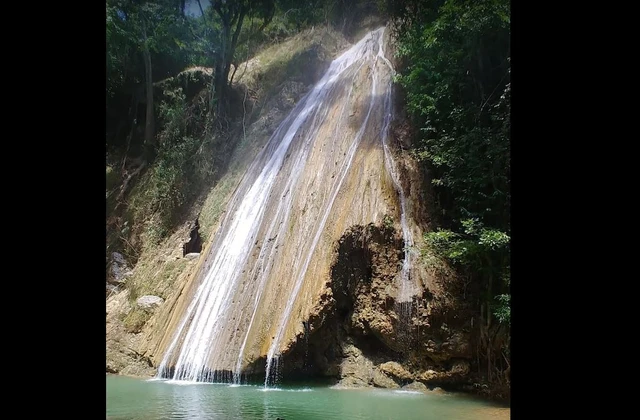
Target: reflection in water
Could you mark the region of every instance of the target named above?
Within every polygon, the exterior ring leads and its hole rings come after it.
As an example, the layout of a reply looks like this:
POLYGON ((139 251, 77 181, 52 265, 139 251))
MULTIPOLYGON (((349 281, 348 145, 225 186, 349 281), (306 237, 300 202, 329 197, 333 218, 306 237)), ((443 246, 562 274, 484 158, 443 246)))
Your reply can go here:
POLYGON ((163 381, 146 381, 139 379, 107 375, 107 419, 255 419, 274 420, 280 417, 288 420, 303 419, 307 420, 344 419, 408 419, 436 420, 457 419, 467 420, 509 419, 510 409, 502 408, 474 398, 452 394, 404 392, 400 390, 362 389, 355 390, 305 386, 272 388, 267 391, 261 386, 244 385, 235 387, 224 384, 182 384, 163 381))

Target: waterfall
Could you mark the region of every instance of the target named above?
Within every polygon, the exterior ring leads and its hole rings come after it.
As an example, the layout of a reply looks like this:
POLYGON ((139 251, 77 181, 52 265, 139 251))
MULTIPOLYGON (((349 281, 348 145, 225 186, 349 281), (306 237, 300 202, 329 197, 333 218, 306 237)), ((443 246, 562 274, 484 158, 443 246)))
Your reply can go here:
MULTIPOLYGON (((392 118, 392 112, 393 108, 392 99, 392 82, 390 79, 389 86, 384 97, 384 121, 382 133, 382 141, 385 159, 385 165, 393 180, 394 186, 399 196, 401 207, 401 226, 404 244, 404 257, 400 280, 399 291, 397 299, 398 302, 406 302, 411 300, 414 292, 409 276, 413 260, 415 256, 413 235, 409 227, 407 219, 408 215, 406 197, 405 193, 400 180, 400 176, 391 152, 389 145, 389 131, 392 118)), ((382 43, 380 43, 380 48, 378 54, 386 63, 393 73, 395 73, 393 67, 383 54, 382 43)))
MULTIPOLYGON (((394 185, 399 197, 401 209, 400 220, 403 237, 404 247, 404 258, 399 280, 398 291, 395 305, 398 316, 398 324, 396 327, 397 339, 406 346, 410 343, 411 329, 410 329, 412 309, 412 300, 415 293, 413 283, 410 278, 411 269, 415 256, 413 235, 407 221, 408 215, 406 196, 400 178, 400 173, 397 168, 396 164, 389 146, 389 132, 393 109, 392 98, 393 89, 389 81, 390 85, 385 95, 384 104, 384 123, 382 133, 382 141, 385 159, 385 165, 392 178, 394 185)), ((395 73, 391 64, 384 56, 382 49, 382 44, 380 48, 379 56, 384 58, 391 71, 395 73)))
POLYGON ((388 143, 388 136, 391 119, 391 88, 393 69, 382 53, 384 27, 371 32, 332 62, 320 81, 304 96, 279 126, 251 165, 228 206, 229 210, 211 246, 210 261, 171 339, 158 370, 158 377, 184 381, 239 381, 244 363, 266 353, 266 386, 276 374, 280 349, 294 333, 305 306, 312 293, 309 283, 315 281, 326 269, 327 251, 336 233, 350 224, 376 220, 387 209, 382 186, 364 188, 365 176, 374 185, 382 184, 380 170, 365 172, 365 161, 360 152, 365 144, 383 146, 382 159, 399 200, 402 231, 405 244, 405 258, 400 276, 399 299, 410 299, 410 250, 413 240, 406 220, 405 197, 388 143), (349 196, 358 191, 358 203, 349 202, 349 196), (352 174, 359 170, 361 179, 352 174), (351 207, 360 211, 346 211, 351 207))

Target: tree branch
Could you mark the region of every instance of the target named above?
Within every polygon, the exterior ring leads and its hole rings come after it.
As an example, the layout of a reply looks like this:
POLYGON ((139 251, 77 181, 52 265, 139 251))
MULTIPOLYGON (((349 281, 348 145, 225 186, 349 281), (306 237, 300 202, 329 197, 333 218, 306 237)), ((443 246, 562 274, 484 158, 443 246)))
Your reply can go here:
POLYGON ((141 165, 133 172, 131 173, 123 183, 120 192, 117 197, 116 200, 118 203, 121 200, 128 188, 130 182, 132 178, 139 174, 146 165, 146 161, 143 161, 141 165))
POLYGON ((222 3, 219 1, 214 1, 216 2, 212 2, 212 6, 216 12, 217 12, 221 19, 223 24, 223 26, 229 24, 229 12, 228 8, 226 12, 222 10, 222 3))
MULTIPOLYGON (((233 35, 232 40, 230 55, 233 56, 233 54, 237 45, 238 39, 241 29, 243 22, 243 20, 247 12, 247 8, 244 6, 242 6, 240 12, 236 27, 236 29, 233 35)), ((230 57, 230 61, 231 59, 233 57, 230 57)))
POLYGON ((204 16, 204 12, 202 7, 201 4, 200 0, 197 0, 197 2, 201 12, 201 15, 204 16))
POLYGON ((487 104, 496 91, 497 89, 501 84, 507 75, 509 75, 509 71, 508 70, 498 83, 489 96, 484 102, 481 107, 477 117, 476 116, 476 121, 482 113, 483 109, 487 104))
POLYGON ((260 27, 256 32, 257 33, 263 31, 266 26, 272 21, 275 11, 275 7, 272 7, 270 13, 267 17, 266 16, 263 23, 260 27))
MULTIPOLYGON (((251 29, 248 34, 247 34, 245 39, 242 40, 242 43, 247 42, 254 36, 264 30, 268 24, 270 24, 273 18, 275 12, 275 8, 273 8, 270 13, 270 15, 266 16, 261 26, 255 30, 251 29)), ((297 9, 291 9, 288 11, 295 10, 299 10, 297 9)), ((253 13, 249 13, 252 17, 253 13)), ((253 29, 253 25, 252 23, 252 27, 253 29)))

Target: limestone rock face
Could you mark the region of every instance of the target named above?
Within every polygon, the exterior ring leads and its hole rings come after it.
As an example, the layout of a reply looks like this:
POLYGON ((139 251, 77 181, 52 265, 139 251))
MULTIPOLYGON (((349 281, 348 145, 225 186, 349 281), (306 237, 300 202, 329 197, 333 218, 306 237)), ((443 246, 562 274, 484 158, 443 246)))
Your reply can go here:
MULTIPOLYGON (((334 378, 341 387, 380 387, 422 391, 431 386, 464 379, 469 373, 470 335, 463 310, 448 310, 448 294, 442 285, 416 263, 409 278, 415 293, 409 303, 399 300, 400 274, 405 256, 399 195, 387 168, 380 137, 386 114, 383 100, 385 83, 391 79, 382 60, 353 70, 347 83, 339 81, 320 117, 305 125, 283 159, 282 170, 276 177, 263 210, 263 219, 238 274, 237 286, 230 291, 228 310, 221 314, 220 328, 206 367, 227 372, 240 367, 243 373, 264 377, 265 359, 274 341, 285 372, 334 378), (362 132, 362 141, 350 156, 350 141, 362 132), (376 68, 379 74, 372 108, 372 73, 376 68), (308 147, 299 139, 316 130, 317 135, 308 147), (288 211, 282 211, 282 202, 286 202, 288 211)), ((194 267, 188 279, 181 279, 177 287, 147 290, 167 297, 167 302, 151 294, 137 299, 136 306, 153 314, 139 338, 130 345, 137 353, 118 352, 111 356, 108 370, 124 372, 130 359, 144 368, 147 360, 157 368, 172 342, 178 326, 213 263, 216 238, 224 234, 230 222, 222 218, 201 254, 184 255, 194 267)), ((263 111, 247 129, 248 147, 262 147, 317 78, 308 76, 283 82, 279 93, 267 101, 263 111)), ((403 186, 407 192, 410 226, 417 248, 427 222, 412 220, 425 212, 420 187, 423 177, 405 154, 399 161, 403 186)), ((316 71, 329 64, 312 49, 308 58, 316 71)), ((114 256, 114 278, 124 278, 123 259, 114 256)), ((242 198, 230 198, 224 214, 233 214, 234 207, 242 198)), ((259 172, 247 170, 245 179, 257 179, 259 172)), ((249 190, 250 185, 233 185, 231 191, 249 190)), ((108 348, 117 349, 124 347, 113 339, 108 348)), ((174 351, 167 364, 175 363, 179 350, 174 351)), ((115 325, 117 317, 115 313, 109 317, 115 325)))
POLYGON ((401 381, 407 381, 413 378, 413 375, 404 368, 397 362, 390 361, 392 362, 387 362, 380 365, 380 370, 387 375, 396 378, 401 381))
POLYGON ((374 369, 372 381, 375 386, 383 388, 395 389, 401 387, 397 383, 390 378, 378 369, 374 369))
POLYGON ((123 255, 117 252, 113 252, 111 255, 110 271, 107 278, 107 282, 112 284, 117 285, 124 283, 126 277, 130 275, 127 263, 123 255))
POLYGON ((344 387, 373 386, 393 389, 412 384, 408 389, 424 391, 429 386, 465 383, 470 372, 469 329, 437 303, 438 293, 425 286, 419 288, 409 307, 396 301, 398 284, 397 279, 398 268, 402 263, 402 238, 392 224, 383 223, 351 226, 337 242, 331 272, 330 289, 318 303, 313 313, 318 315, 310 320, 311 329, 310 336, 290 347, 285 359, 285 365, 304 352, 322 360, 313 373, 337 377, 339 385, 344 387), (330 372, 328 366, 335 367, 330 372))
POLYGON ((337 253, 332 270, 332 287, 339 311, 349 311, 347 328, 351 334, 358 336, 373 336, 380 340, 390 349, 399 350, 400 346, 396 332, 397 315, 388 309, 393 307, 395 300, 395 280, 401 260, 402 242, 392 227, 381 228, 371 224, 366 226, 354 226, 348 229, 338 242, 337 253))
MULTIPOLYGON (((204 258, 203 268, 186 288, 179 301, 159 354, 169 351, 168 366, 176 363, 182 347, 169 348, 180 324, 186 329, 210 316, 196 311, 192 317, 187 313, 198 288, 206 280, 210 266, 216 269, 215 282, 207 283, 208 290, 219 290, 225 297, 225 307, 212 305, 219 313, 214 314, 216 337, 208 340, 207 357, 200 361, 209 370, 226 372, 246 369, 269 356, 286 353, 297 340, 305 336, 305 326, 314 313, 329 277, 336 242, 350 226, 381 222, 385 215, 400 221, 398 196, 386 164, 380 135, 387 113, 385 98, 392 81, 392 71, 382 60, 376 59, 381 37, 379 30, 341 58, 355 65, 330 67, 339 73, 331 73, 295 106, 300 108, 269 134, 274 136, 249 168, 237 188, 214 240, 215 244, 204 258), (259 217, 251 213, 259 207, 259 217), (233 271, 225 271, 229 266, 236 267, 233 271), (217 258, 226 258, 222 264, 217 258)), ((380 306, 380 301, 372 300, 372 305, 362 305, 357 315, 363 334, 373 334, 384 339, 389 346, 394 346, 393 320, 380 306)), ((377 283, 370 287, 382 297, 386 282, 397 274, 398 255, 388 255, 381 250, 374 258, 390 258, 386 265, 373 263, 385 272, 373 273, 377 283)), ((303 55, 300 60, 314 62, 324 47, 320 44, 303 55)), ((190 336, 178 346, 187 346, 197 339, 190 336)), ((297 85, 291 85, 293 96, 297 96, 297 85)), ((197 299, 207 299, 207 293, 197 294, 197 299)), ((284 99, 280 106, 291 106, 284 99)))
POLYGON ((372 361, 367 358, 363 355, 361 350, 352 344, 348 344, 343 348, 344 358, 340 367, 340 374, 343 378, 339 385, 345 387, 367 387, 371 383, 374 372, 372 361))
POLYGON ((431 369, 429 369, 417 375, 417 379, 421 381, 428 382, 435 379, 438 379, 440 376, 439 372, 437 372, 431 369))
POLYGON ((120 265, 126 265, 125 259, 124 258, 121 253, 115 252, 113 252, 112 255, 113 262, 114 262, 120 265))
POLYGON ((141 339, 140 334, 130 334, 126 332, 121 320, 132 311, 129 298, 129 291, 126 289, 113 293, 108 296, 106 304, 106 327, 107 331, 106 350, 106 371, 109 373, 118 373, 126 375, 141 376, 150 377, 156 372, 149 359, 136 350, 139 346, 141 339))

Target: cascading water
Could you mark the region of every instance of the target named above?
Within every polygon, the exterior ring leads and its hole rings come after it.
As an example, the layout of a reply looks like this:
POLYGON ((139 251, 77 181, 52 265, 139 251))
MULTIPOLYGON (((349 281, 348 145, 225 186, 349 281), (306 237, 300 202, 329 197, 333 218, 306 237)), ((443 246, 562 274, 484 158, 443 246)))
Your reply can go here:
POLYGON ((323 77, 282 122, 247 172, 228 207, 229 211, 216 235, 205 272, 166 350, 158 371, 158 377, 189 381, 240 381, 240 374, 248 363, 266 355, 265 386, 277 375, 278 358, 282 348, 298 331, 318 283, 327 273, 331 244, 344 229, 353 224, 380 220, 382 213, 397 211, 385 188, 385 177, 389 177, 400 202, 400 217, 406 248, 399 289, 399 299, 410 299, 410 250, 413 240, 406 219, 405 198, 388 144, 388 135, 391 118, 391 83, 393 70, 382 51, 384 27, 372 32, 332 62, 323 77), (383 160, 389 174, 383 176, 378 166, 383 160))
MULTIPOLYGON (((277 334, 270 347, 267 356, 267 362, 265 380, 265 387, 276 378, 279 358, 276 353, 279 346, 294 303, 305 275, 305 271, 316 245, 327 217, 331 209, 334 200, 339 191, 354 154, 357 149, 375 104, 376 90, 381 77, 376 66, 377 60, 382 60, 393 75, 393 67, 384 55, 383 46, 383 39, 384 27, 372 32, 344 55, 359 54, 363 63, 369 63, 372 69, 371 76, 371 99, 369 103, 367 114, 362 125, 356 135, 348 154, 349 158, 343 168, 340 180, 329 204, 326 208, 322 221, 315 235, 311 250, 303 267, 296 280, 295 286, 289 297, 277 334)), ((384 122, 381 134, 384 151, 385 165, 392 178, 395 188, 399 195, 401 204, 401 223, 405 248, 405 256, 400 279, 398 301, 403 302, 411 300, 412 292, 409 276, 411 264, 411 251, 413 244, 413 238, 406 220, 406 201, 395 164, 388 145, 388 136, 392 114, 392 104, 391 100, 392 86, 392 80, 390 76, 386 82, 387 86, 383 104, 384 122)))
MULTIPOLYGON (((410 323, 413 301, 412 302, 415 292, 413 284, 410 280, 411 268, 415 255, 413 235, 407 222, 408 215, 406 197, 400 179, 399 172, 390 150, 388 141, 390 125, 392 118, 392 96, 393 90, 390 85, 385 96, 384 103, 384 123, 382 133, 382 140, 385 158, 385 165, 393 180, 394 186, 399 196, 401 208, 401 225, 404 243, 404 258, 400 278, 396 300, 396 311, 399 315, 398 324, 396 328, 398 338, 405 346, 409 343, 411 334, 410 323)), ((381 44, 379 55, 384 58, 381 44)), ((394 73, 392 66, 385 58, 385 61, 394 73)))
MULTIPOLYGON (((394 186, 399 195, 401 207, 401 225, 404 243, 404 259, 401 274, 397 302, 406 302, 411 301, 414 291, 409 277, 413 259, 415 255, 413 235, 410 229, 407 221, 408 213, 405 193, 400 180, 398 171, 389 146, 389 131, 392 118, 392 96, 393 90, 391 84, 389 80, 389 87, 385 95, 384 102, 384 123, 382 133, 382 141, 385 159, 385 165, 393 180, 394 186)), ((382 58, 389 67, 394 74, 395 72, 391 64, 384 55, 381 42, 378 56, 382 58)))

